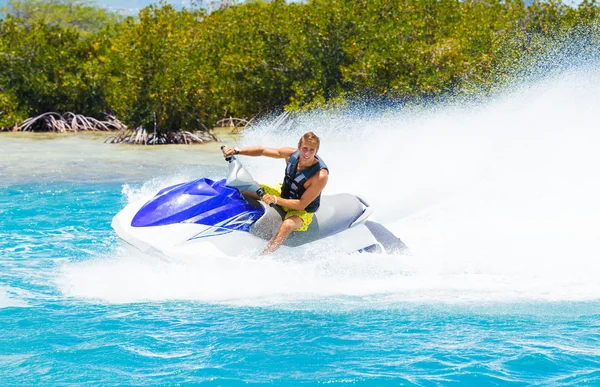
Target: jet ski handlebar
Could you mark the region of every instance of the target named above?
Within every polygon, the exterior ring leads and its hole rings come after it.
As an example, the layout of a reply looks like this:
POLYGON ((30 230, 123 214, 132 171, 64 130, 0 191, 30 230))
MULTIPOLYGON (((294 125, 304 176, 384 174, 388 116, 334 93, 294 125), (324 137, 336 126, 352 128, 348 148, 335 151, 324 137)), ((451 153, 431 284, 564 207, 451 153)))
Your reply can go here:
MULTIPOLYGON (((224 156, 225 160, 230 163, 234 160, 236 160, 235 156, 233 155, 227 155, 229 156, 224 156)), ((222 150, 227 146, 223 145, 219 148, 222 150)))
MULTIPOLYGON (((224 158, 229 164, 229 169, 226 181, 226 185, 230 187, 235 188, 241 193, 244 191, 255 192, 261 199, 265 194, 265 190, 257 183, 234 155, 229 155, 224 158)), ((274 207, 277 205, 271 202, 270 206, 274 207)), ((225 145, 221 145, 221 150, 225 149, 225 145)))

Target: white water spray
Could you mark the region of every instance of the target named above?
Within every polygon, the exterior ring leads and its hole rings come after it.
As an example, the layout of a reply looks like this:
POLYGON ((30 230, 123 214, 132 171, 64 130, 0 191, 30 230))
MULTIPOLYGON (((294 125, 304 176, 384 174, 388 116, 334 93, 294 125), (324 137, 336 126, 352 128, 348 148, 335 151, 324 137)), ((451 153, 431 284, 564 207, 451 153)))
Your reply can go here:
POLYGON ((28 307, 28 304, 23 297, 25 292, 5 286, 0 286, 0 309, 10 307, 28 307))
MULTIPOLYGON (((411 256, 375 255, 340 255, 332 251, 315 252, 313 257, 292 257, 279 254, 263 259, 244 257, 233 259, 210 256, 166 260, 124 250, 90 261, 65 265, 57 281, 66 295, 115 302, 190 300, 247 305, 310 302, 345 299, 364 305, 387 304, 399 302, 436 302, 542 300, 591 300, 600 298, 600 234, 597 224, 600 218, 600 183, 596 177, 600 158, 600 125, 597 114, 600 103, 600 70, 578 69, 514 91, 482 104, 444 106, 409 114, 401 111, 389 111, 376 118, 367 118, 357 110, 351 115, 306 115, 297 120, 293 128, 282 132, 267 122, 244 134, 238 145, 294 146, 303 132, 312 130, 322 137, 320 153, 332 171, 326 194, 345 192, 360 194, 376 208, 375 219, 388 227, 411 248, 411 256)), ((284 166, 282 161, 260 158, 245 158, 244 163, 259 182, 274 183, 282 179, 284 166)), ((150 183, 144 192, 130 194, 132 201, 157 188, 150 183)))

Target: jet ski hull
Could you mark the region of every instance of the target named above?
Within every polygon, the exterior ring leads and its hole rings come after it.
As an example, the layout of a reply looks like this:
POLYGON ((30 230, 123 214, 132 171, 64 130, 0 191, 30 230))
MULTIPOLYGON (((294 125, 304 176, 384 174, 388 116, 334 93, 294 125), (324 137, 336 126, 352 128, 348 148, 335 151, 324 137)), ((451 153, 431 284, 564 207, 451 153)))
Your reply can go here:
MULTIPOLYGON (((214 226, 192 223, 177 223, 165 225, 142 227, 135 227, 131 225, 132 219, 144 204, 144 202, 130 204, 113 218, 112 226, 120 238, 144 252, 157 252, 164 255, 189 256, 195 256, 209 254, 223 254, 229 256, 237 256, 256 253, 264 250, 267 235, 260 237, 248 232, 233 230, 224 231, 214 226)), ((314 252, 320 250, 330 251, 335 250, 345 253, 351 253, 379 243, 365 224, 357 224, 352 227, 320 239, 296 246, 281 246, 281 252, 292 249, 299 254, 314 252)))
MULTIPOLYGON (((123 240, 145 252, 158 252, 165 255, 193 255, 222 254, 233 256, 262 252, 267 242, 278 232, 286 213, 279 207, 270 207, 244 193, 251 192, 259 193, 261 189, 237 159, 229 157, 229 178, 219 181, 203 178, 163 188, 150 200, 131 203, 113 218, 112 227, 123 240)), ((303 232, 292 232, 279 249, 308 254, 320 251, 339 251, 345 253, 360 251, 386 251, 386 243, 393 247, 403 246, 400 240, 382 226, 367 220, 373 210, 366 201, 357 196, 349 194, 321 195, 321 204, 307 230, 303 232)))

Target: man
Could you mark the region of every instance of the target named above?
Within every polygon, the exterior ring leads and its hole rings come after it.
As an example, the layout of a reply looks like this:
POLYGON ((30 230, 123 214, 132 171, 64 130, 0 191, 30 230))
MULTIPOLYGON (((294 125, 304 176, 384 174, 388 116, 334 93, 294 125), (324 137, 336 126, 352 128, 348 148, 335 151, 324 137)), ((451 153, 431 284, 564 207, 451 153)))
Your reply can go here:
POLYGON ((312 221, 314 213, 319 209, 321 193, 328 181, 328 169, 325 163, 317 155, 321 140, 312 132, 307 132, 300 138, 297 149, 289 147, 279 148, 267 148, 259 146, 242 148, 243 149, 225 147, 222 149, 224 156, 237 154, 248 156, 262 156, 285 159, 286 165, 284 181, 280 189, 263 185, 266 194, 260 199, 267 204, 273 203, 282 207, 286 214, 279 230, 269 241, 262 254, 270 254, 280 247, 292 231, 306 231, 312 221))

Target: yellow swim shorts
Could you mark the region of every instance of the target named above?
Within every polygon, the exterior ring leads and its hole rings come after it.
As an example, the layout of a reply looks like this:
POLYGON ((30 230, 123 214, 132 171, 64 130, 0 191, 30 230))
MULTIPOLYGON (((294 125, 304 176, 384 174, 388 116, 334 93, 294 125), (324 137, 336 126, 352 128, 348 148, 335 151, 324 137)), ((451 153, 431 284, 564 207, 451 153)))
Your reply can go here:
MULTIPOLYGON (((296 216, 300 218, 303 222, 302 226, 293 231, 306 231, 313 219, 314 213, 310 213, 306 211, 302 210, 292 210, 282 206, 281 207, 286 213, 284 219, 288 219, 289 217, 296 216)), ((278 185, 278 188, 262 184, 260 186, 264 189, 266 194, 274 195, 280 197, 281 197, 281 184, 278 185)))

